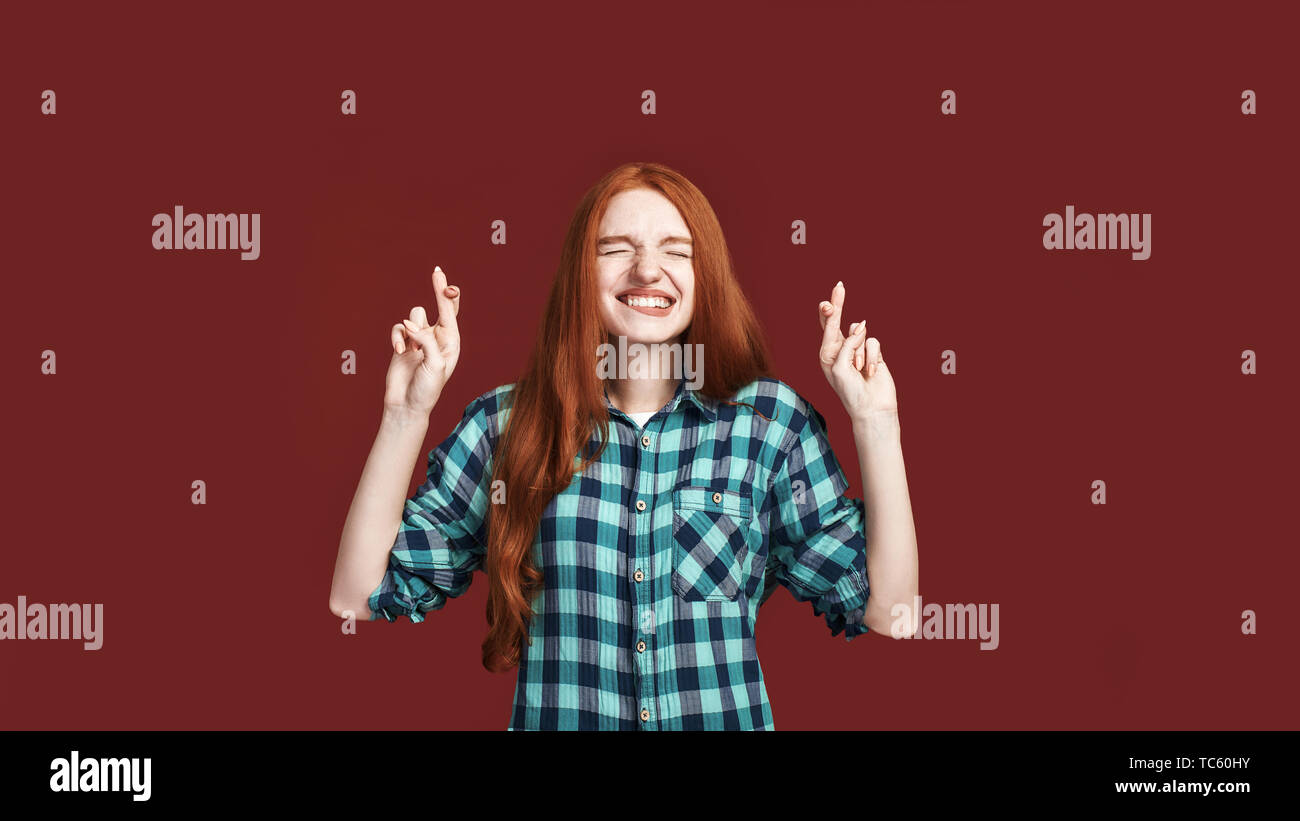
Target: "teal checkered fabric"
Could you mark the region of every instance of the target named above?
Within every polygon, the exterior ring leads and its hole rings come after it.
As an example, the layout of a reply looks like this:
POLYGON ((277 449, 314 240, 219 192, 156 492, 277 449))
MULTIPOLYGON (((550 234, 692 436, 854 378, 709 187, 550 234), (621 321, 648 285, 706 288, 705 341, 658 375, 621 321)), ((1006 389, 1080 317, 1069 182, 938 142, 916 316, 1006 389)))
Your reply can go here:
MULTIPOLYGON (((780 584, 824 618, 832 634, 851 639, 867 631, 862 622, 869 589, 865 566, 865 511, 862 501, 846 497, 847 483, 831 450, 823 417, 788 385, 765 377, 741 389, 730 402, 717 402, 681 384, 672 400, 641 427, 606 401, 611 421, 604 453, 549 503, 538 526, 533 559, 544 575, 544 589, 535 597, 529 644, 521 657, 509 729, 773 729, 773 718, 754 642, 759 607, 780 584)), ((508 415, 513 386, 503 386, 472 400, 452 434, 429 455, 427 480, 407 502, 386 575, 368 600, 373 619, 418 621, 466 591, 485 558, 489 509, 494 502, 491 456, 508 415)), ((495 503, 509 503, 510 488, 496 488, 495 503)))

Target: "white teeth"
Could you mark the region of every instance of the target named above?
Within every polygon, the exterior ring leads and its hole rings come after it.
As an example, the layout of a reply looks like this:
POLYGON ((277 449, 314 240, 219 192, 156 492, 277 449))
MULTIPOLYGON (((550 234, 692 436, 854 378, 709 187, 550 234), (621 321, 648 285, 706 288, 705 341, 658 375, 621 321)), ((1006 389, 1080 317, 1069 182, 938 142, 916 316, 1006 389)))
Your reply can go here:
POLYGON ((626 304, 635 307, 651 307, 666 308, 670 307, 671 303, 667 298, 661 297, 633 297, 625 297, 626 304))

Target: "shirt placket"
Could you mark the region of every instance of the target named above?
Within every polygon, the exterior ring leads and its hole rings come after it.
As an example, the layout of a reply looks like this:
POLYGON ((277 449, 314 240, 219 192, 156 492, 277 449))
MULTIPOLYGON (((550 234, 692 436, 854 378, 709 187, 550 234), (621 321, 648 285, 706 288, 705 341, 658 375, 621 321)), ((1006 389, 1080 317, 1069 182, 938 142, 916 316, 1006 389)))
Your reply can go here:
POLYGON ((654 611, 653 558, 653 516, 655 509, 655 445, 657 437, 648 424, 636 442, 631 485, 634 489, 631 519, 633 523, 629 554, 633 611, 636 615, 635 643, 632 649, 636 665, 638 686, 638 714, 639 728, 647 730, 657 729, 658 712, 657 705, 655 658, 656 615, 654 611))

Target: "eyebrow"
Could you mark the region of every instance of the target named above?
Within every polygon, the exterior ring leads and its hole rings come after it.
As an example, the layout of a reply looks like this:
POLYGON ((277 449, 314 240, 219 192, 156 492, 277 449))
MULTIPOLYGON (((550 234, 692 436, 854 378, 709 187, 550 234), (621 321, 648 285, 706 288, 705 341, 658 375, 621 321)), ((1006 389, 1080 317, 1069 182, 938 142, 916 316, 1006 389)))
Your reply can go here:
MULTIPOLYGON (((597 246, 622 242, 633 245, 637 244, 632 238, 626 235, 613 235, 600 238, 597 242, 597 246)), ((659 244, 662 245, 674 243, 693 245, 691 238, 678 236, 669 236, 662 239, 659 244)))

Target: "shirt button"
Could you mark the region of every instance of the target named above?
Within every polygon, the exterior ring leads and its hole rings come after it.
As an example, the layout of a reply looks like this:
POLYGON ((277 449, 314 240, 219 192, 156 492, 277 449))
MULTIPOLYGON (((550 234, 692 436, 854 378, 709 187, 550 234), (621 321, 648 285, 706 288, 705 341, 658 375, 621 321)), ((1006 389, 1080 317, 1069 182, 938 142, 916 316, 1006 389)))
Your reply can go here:
POLYGON ((643 722, 648 721, 649 717, 649 712, 647 708, 642 708, 640 712, 640 717, 643 722))
POLYGON ((641 653, 645 651, 646 647, 644 640, 640 640, 636 646, 638 653, 641 653))
POLYGON ((639 511, 644 511, 646 508, 646 504, 644 500, 637 500, 636 505, 636 509, 639 511))
POLYGON ((641 441, 644 447, 649 447, 651 440, 649 434, 642 436, 641 441))
POLYGON ((720 504, 722 501, 722 497, 721 493, 715 492, 712 497, 714 502, 720 504))
POLYGON ((634 581, 639 582, 643 581, 644 577, 643 573, 640 569, 636 569, 633 575, 634 581))

